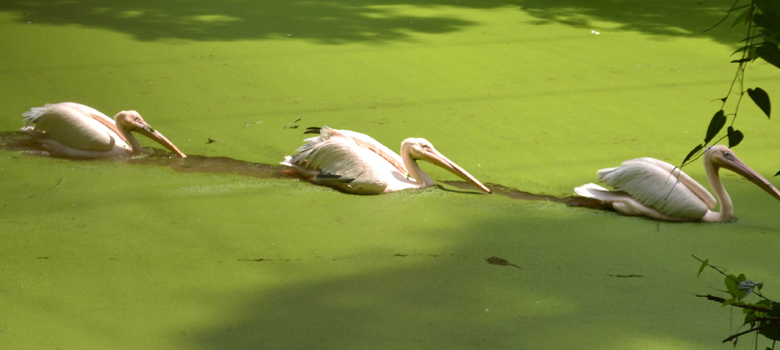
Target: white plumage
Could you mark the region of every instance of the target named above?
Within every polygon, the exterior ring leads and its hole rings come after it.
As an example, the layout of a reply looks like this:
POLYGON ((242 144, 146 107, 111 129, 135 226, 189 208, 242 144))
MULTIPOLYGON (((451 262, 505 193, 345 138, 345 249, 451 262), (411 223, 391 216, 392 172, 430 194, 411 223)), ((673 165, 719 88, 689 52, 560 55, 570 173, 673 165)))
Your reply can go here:
POLYGON ((20 129, 29 134, 46 149, 50 152, 61 156, 79 158, 98 158, 139 153, 142 145, 132 136, 131 131, 141 133, 181 156, 186 157, 181 151, 159 132, 151 128, 136 111, 121 111, 112 119, 92 108, 78 103, 65 102, 54 104, 47 104, 42 107, 35 107, 23 114, 28 125, 20 129))
POLYGON ((714 146, 706 150, 703 161, 710 184, 721 203, 721 208, 719 212, 714 211, 718 201, 708 191, 689 176, 671 164, 652 158, 640 158, 626 161, 619 167, 599 170, 597 174, 599 179, 618 191, 610 191, 595 184, 588 184, 575 188, 575 194, 585 197, 594 198, 610 204, 617 211, 626 215, 645 216, 658 220, 667 221, 725 221, 733 217, 733 205, 721 182, 718 171, 722 167, 732 170, 753 182, 779 200, 780 192, 766 180, 738 159, 732 151, 724 146, 714 146))
POLYGON ((286 157, 282 164, 296 169, 304 177, 316 184, 332 187, 345 192, 357 194, 378 194, 392 192, 409 188, 424 188, 434 184, 432 179, 418 167, 416 160, 420 159, 429 161, 452 172, 488 192, 491 191, 461 168, 436 151, 427 140, 410 138, 403 141, 400 156, 367 135, 346 130, 337 130, 324 126, 320 128, 311 128, 305 133, 319 133, 319 136, 303 140, 308 143, 297 149, 295 155, 286 157))

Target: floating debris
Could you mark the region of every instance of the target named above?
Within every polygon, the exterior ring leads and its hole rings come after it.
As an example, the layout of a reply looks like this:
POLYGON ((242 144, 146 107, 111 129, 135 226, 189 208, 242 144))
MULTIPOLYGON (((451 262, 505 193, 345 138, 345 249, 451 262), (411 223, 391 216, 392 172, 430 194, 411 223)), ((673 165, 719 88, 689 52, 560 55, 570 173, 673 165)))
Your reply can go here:
POLYGON ((608 274, 606 275, 610 277, 625 278, 630 278, 641 277, 645 277, 642 275, 630 274, 626 275, 620 274, 612 275, 614 274, 608 274))
POLYGON ((299 117, 297 118, 291 122, 287 124, 284 128, 285 129, 295 129, 299 127, 298 125, 294 125, 292 124, 296 123, 301 120, 301 117, 299 117))
POLYGON ((247 122, 244 127, 245 128, 249 125, 253 124, 262 123, 262 121, 249 121, 251 122, 247 122))
POLYGON ((507 260, 501 258, 495 257, 491 257, 486 259, 486 260, 489 264, 503 266, 511 266, 516 268, 521 269, 521 267, 511 263, 507 260))

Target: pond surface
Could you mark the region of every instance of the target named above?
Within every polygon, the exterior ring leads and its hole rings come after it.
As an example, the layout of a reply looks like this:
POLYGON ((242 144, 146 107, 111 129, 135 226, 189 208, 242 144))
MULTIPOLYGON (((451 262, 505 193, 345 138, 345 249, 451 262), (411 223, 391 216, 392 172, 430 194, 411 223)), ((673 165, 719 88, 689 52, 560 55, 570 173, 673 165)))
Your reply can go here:
MULTIPOLYGON (((616 166, 624 160, 648 155, 676 164, 704 137, 706 126, 733 78, 735 66, 727 63, 743 33, 724 26, 698 34, 719 20, 731 1, 600 2, 596 1, 322 1, 101 1, 35 2, 8 0, 0 3, 1 34, 0 72, 0 241, 0 347, 11 349, 250 349, 712 349, 731 333, 731 311, 694 296, 722 290, 722 277, 706 272, 697 280, 695 255, 764 283, 768 296, 780 289, 778 259, 766 259, 780 248, 780 203, 729 171, 721 174, 734 203, 737 220, 722 224, 667 224, 572 205, 572 187, 594 181, 596 169, 616 166), (422 164, 439 186, 379 196, 353 196, 305 183, 276 164, 302 144, 305 127, 323 125, 366 133, 395 150, 406 137, 422 137, 496 192, 481 195, 446 171, 422 164), (20 133, 22 113, 34 106, 65 101, 80 102, 110 114, 133 108, 191 158, 174 158, 146 139, 142 156, 96 161, 48 157, 20 133)), ((747 137, 736 150, 741 159, 768 178, 780 169, 780 125, 746 102, 736 125, 747 137)), ((780 72, 758 61, 749 68, 747 85, 763 87, 773 97, 780 91, 780 72)), ((684 170, 706 185, 701 164, 684 170)))

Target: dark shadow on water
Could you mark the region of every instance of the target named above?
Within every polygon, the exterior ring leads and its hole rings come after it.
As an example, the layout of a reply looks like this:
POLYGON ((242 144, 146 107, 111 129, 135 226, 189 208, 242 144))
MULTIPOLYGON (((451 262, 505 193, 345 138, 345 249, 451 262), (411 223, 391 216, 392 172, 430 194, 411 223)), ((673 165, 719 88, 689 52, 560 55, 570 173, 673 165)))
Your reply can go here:
MULTIPOLYGON (((564 197, 558 197, 542 194, 536 194, 515 189, 496 184, 485 184, 491 190, 494 195, 505 196, 513 199, 531 201, 545 201, 564 204, 569 206, 590 208, 604 210, 613 210, 611 206, 595 199, 572 196, 564 197)), ((472 185, 463 181, 444 181, 443 183, 461 190, 456 192, 476 194, 485 194, 482 192, 475 192, 478 190, 472 185)))
MULTIPOLYGON (((439 14, 438 9, 444 7, 475 9, 501 9, 512 11, 523 11, 538 19, 531 23, 541 25, 557 23, 585 29, 598 29, 598 21, 618 23, 611 31, 637 31, 653 35, 674 36, 686 36, 697 35, 721 19, 732 2, 720 0, 666 0, 643 2, 633 1, 529 0, 499 1, 495 0, 475 1, 447 0, 410 1, 390 0, 342 0, 320 1, 284 0, 255 1, 247 0, 223 1, 199 0, 174 0, 168 1, 146 0, 130 1, 108 0, 35 1, 5 0, 0 3, 0 11, 19 13, 18 21, 25 24, 70 25, 107 29, 128 34, 141 41, 153 41, 163 39, 177 39, 207 41, 245 40, 283 38, 293 40, 303 39, 328 44, 340 44, 354 42, 371 42, 380 43, 409 40, 409 33, 449 33, 480 24, 471 20, 439 14), (392 6, 414 6, 421 9, 420 14, 402 13, 392 6)), ((728 29, 729 23, 720 29, 703 34, 720 42, 731 43, 741 35, 741 31, 728 29)))
MULTIPOLYGON (((664 331, 664 327, 639 327, 635 325, 663 321, 657 314, 649 316, 639 308, 613 308, 615 297, 622 302, 634 299, 648 284, 647 278, 613 278, 620 273, 608 264, 590 264, 583 261, 621 258, 623 249, 631 249, 633 243, 621 243, 598 233, 604 228, 587 220, 562 222, 540 218, 520 222, 497 215, 481 219, 471 218, 461 226, 433 234, 449 236, 453 244, 439 251, 384 251, 379 247, 345 255, 310 255, 288 256, 276 260, 246 259, 233 263, 242 267, 226 266, 231 269, 252 268, 261 277, 287 271, 316 273, 323 266, 347 272, 303 281, 296 279, 272 289, 258 283, 257 288, 235 289, 207 297, 220 311, 213 325, 187 330, 187 337, 174 334, 187 348, 196 349, 472 349, 566 349, 574 344, 564 339, 583 338, 577 341, 583 349, 619 348, 612 337, 592 337, 592 329, 609 329, 622 336, 626 331, 637 338, 666 340, 686 337, 682 331, 664 331), (556 334, 556 329, 566 329, 573 337, 539 339, 533 333, 556 334), (561 247, 557 240, 539 239, 539 235, 565 235, 568 244, 561 247), (517 229, 520 224, 538 228, 538 232, 517 229), (575 281, 575 288, 553 280, 575 281), (552 311, 540 311, 549 304, 559 305, 552 311), (369 264, 377 264, 375 269, 359 272, 369 264), (496 298, 493 293, 502 293, 507 299, 496 298), (604 301, 604 290, 608 291, 610 300, 604 301)), ((639 271, 651 278, 640 266, 662 266, 664 257, 650 254, 626 263, 629 272, 639 271)), ((338 225, 316 227, 331 237, 345 228, 338 225)), ((431 228, 410 226, 415 235, 431 235, 431 228)))
MULTIPOLYGON (((492 193, 496 195, 504 196, 515 199, 528 200, 538 200, 549 201, 559 203, 566 203, 566 198, 562 198, 541 194, 535 194, 514 189, 495 184, 486 184, 487 187, 491 189, 492 193)), ((475 186, 463 181, 444 181, 443 183, 465 191, 471 191, 475 190, 475 186)))
MULTIPOLYGON (((197 155, 190 155, 185 159, 171 154, 170 152, 154 148, 144 148, 140 155, 115 157, 99 159, 77 159, 72 161, 103 162, 118 163, 138 165, 150 165, 168 167, 178 172, 189 173, 202 173, 231 174, 262 178, 295 178, 296 174, 281 166, 270 165, 237 160, 226 157, 209 157, 197 155)), ((52 157, 49 153, 41 148, 26 134, 22 132, 0 132, 0 149, 7 151, 20 151, 26 155, 52 157)))
POLYGON ((601 31, 601 35, 608 35, 612 32, 621 31, 632 31, 661 36, 708 37, 721 43, 735 44, 744 37, 746 31, 740 26, 731 28, 735 15, 713 30, 702 33, 720 21, 734 2, 730 0, 672 0, 650 1, 622 1, 538 0, 522 1, 522 10, 539 19, 533 24, 542 25, 557 23, 583 29, 601 31), (608 29, 603 28, 604 24, 597 22, 609 22, 616 23, 617 27, 608 24, 608 29))
MULTIPOLYGON (((295 170, 282 166, 248 162, 225 157, 209 157, 191 154, 185 159, 171 154, 170 152, 155 148, 144 148, 140 155, 97 159, 77 159, 72 161, 105 162, 168 167, 177 172, 190 173, 201 173, 230 174, 262 178, 277 178, 302 179, 295 170)), ((565 197, 561 198, 542 194, 535 194, 494 184, 486 184, 491 190, 493 194, 520 200, 539 200, 565 204, 571 206, 579 206, 600 209, 608 209, 599 202, 591 199, 578 197, 565 197)), ((24 132, 0 132, 0 150, 21 152, 26 155, 52 157, 48 152, 44 150, 24 132)), ((473 185, 464 181, 445 181, 441 183, 456 189, 436 185, 440 190, 464 194, 483 195, 486 194, 473 185)))
MULTIPOLYGON (((304 39, 330 44, 338 44, 350 42, 383 42, 407 39, 409 32, 430 33, 452 32, 475 23, 462 19, 432 15, 417 16, 400 13, 382 6, 395 4, 387 1, 317 1, 283 0, 254 1, 250 0, 222 1, 200 0, 140 0, 136 1, 102 0, 45 1, 39 2, 12 0, 5 0, 0 3, 0 11, 11 11, 22 14, 18 21, 31 24, 80 25, 87 27, 107 28, 117 32, 127 33, 142 41, 151 41, 163 39, 179 39, 205 41, 220 41, 275 38, 304 39)), ((491 7, 499 4, 476 2, 473 7, 491 7)), ((430 2, 422 2, 421 6, 436 5, 430 2)))

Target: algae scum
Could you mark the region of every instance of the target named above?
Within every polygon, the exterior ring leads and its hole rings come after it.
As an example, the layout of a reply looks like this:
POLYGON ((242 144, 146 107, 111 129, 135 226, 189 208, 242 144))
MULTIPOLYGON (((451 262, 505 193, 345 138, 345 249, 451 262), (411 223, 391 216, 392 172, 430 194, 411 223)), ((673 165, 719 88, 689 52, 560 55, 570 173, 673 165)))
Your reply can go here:
MULTIPOLYGON (((12 0, 0 3, 0 34, 4 49, 0 59, 0 229, 0 347, 11 349, 77 348, 82 349, 432 349, 711 349, 730 333, 730 312, 693 297, 722 286, 722 277, 705 273, 697 280, 694 254, 766 283, 764 291, 777 291, 779 262, 763 258, 780 248, 780 204, 751 184, 727 173, 722 174, 739 220, 724 224, 669 224, 565 205, 574 186, 595 181, 595 170, 648 155, 675 164, 704 136, 706 125, 735 73, 727 58, 742 35, 725 27, 697 35, 721 18, 726 1, 597 2, 593 1, 437 2, 422 3, 331 1, 324 2, 84 1, 34 3, 12 0), (300 127, 324 125, 366 133, 395 151, 406 137, 422 137, 496 192, 486 196, 434 166, 421 165, 441 187, 376 196, 352 196, 297 180, 276 164, 302 144, 301 128, 284 128, 298 118, 300 127), (147 141, 141 157, 88 161, 38 156, 19 132, 21 113, 34 106, 65 101, 81 102, 109 114, 134 108, 191 158, 176 159, 147 141)), ((779 125, 748 104, 740 109, 739 129, 746 135, 737 152, 757 173, 776 173, 779 125)), ((756 61, 746 80, 773 94, 780 90, 778 70, 756 61)), ((700 163, 685 170, 701 183, 707 183, 700 163)))

